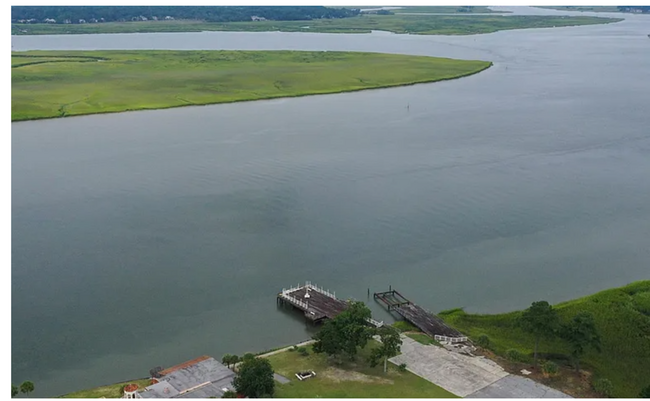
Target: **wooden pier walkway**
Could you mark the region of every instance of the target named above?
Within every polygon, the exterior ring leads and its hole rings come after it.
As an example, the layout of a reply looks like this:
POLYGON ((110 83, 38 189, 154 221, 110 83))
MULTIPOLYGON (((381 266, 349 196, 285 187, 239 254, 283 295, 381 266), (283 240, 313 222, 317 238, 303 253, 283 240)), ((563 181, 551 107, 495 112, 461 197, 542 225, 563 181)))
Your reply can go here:
POLYGON ((446 325, 441 318, 423 309, 409 300, 397 291, 392 289, 385 292, 374 293, 374 299, 380 301, 386 306, 388 310, 396 312, 409 322, 430 336, 437 340, 453 343, 461 342, 465 342, 469 339, 456 330, 446 325))
MULTIPOLYGON (((277 301, 281 303, 287 303, 304 312, 305 317, 316 324, 326 319, 332 319, 347 308, 347 302, 336 297, 336 294, 322 288, 314 285, 307 281, 303 286, 299 285, 288 289, 284 289, 277 295, 277 301)), ((384 322, 379 322, 373 319, 369 319, 368 323, 376 327, 382 327, 384 322)))

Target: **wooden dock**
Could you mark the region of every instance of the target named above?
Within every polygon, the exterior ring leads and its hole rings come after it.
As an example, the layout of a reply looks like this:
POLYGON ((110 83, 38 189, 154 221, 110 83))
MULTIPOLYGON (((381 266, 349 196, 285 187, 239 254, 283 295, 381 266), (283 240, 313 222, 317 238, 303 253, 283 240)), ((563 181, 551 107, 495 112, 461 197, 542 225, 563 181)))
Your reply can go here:
POLYGON ((441 341, 445 341, 450 343, 463 342, 467 342, 467 337, 463 336, 460 332, 446 325, 442 319, 434 314, 427 311, 409 300, 397 291, 391 289, 390 291, 374 293, 374 299, 382 303, 387 307, 388 311, 396 312, 409 322, 421 330, 435 339, 441 341))
MULTIPOLYGON (((327 319, 332 319, 347 308, 347 302, 337 298, 335 293, 312 284, 311 282, 306 282, 305 285, 283 289, 277 296, 277 302, 284 304, 289 304, 302 311, 307 319, 314 323, 319 323, 327 319)), ((378 327, 383 326, 383 322, 379 322, 373 319, 369 319, 368 323, 378 327)))

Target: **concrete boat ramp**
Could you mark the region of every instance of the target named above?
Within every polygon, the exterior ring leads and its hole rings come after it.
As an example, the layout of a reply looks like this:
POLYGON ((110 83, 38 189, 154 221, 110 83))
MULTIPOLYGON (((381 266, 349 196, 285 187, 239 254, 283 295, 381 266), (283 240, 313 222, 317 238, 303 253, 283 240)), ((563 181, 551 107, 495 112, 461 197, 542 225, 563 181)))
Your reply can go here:
POLYGON ((408 337, 402 335, 401 355, 389 359, 397 365, 405 363, 409 371, 461 397, 474 398, 573 398, 559 391, 535 382, 526 378, 510 374, 494 362, 483 357, 463 355, 434 345, 423 345, 408 337))

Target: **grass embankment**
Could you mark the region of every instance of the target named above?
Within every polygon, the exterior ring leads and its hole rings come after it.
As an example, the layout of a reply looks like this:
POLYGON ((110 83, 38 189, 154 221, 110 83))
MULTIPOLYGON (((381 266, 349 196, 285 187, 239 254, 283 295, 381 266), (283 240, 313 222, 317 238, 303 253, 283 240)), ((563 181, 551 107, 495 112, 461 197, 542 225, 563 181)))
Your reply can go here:
POLYGON ((304 21, 263 21, 212 23, 197 21, 165 21, 119 22, 88 24, 12 24, 12 34, 19 35, 112 33, 230 31, 262 32, 267 31, 336 33, 368 33, 374 30, 402 33, 433 35, 464 35, 490 33, 502 30, 572 26, 611 23, 623 20, 597 17, 536 16, 430 15, 406 15, 398 13, 394 15, 363 15, 356 17, 337 19, 324 19, 304 21))
POLYGON ((491 66, 491 62, 371 53, 330 52, 263 51, 37 51, 12 53, 12 121, 134 110, 152 109, 333 93, 406 85, 458 78, 476 73, 491 66))
MULTIPOLYGON (((613 395, 617 397, 637 397, 643 387, 650 385, 650 280, 633 283, 627 286, 609 290, 554 306, 562 322, 567 322, 582 310, 592 313, 601 336, 602 352, 590 350, 581 358, 581 368, 592 372, 595 379, 604 378, 611 380, 614 388, 613 395)), ((499 355, 504 355, 507 349, 517 349, 531 355, 534 347, 534 338, 517 327, 516 320, 522 312, 491 315, 482 315, 468 314, 459 309, 438 313, 446 322, 476 340, 481 334, 485 334, 490 338, 492 351, 499 355)), ((570 351, 568 345, 558 338, 551 340, 543 340, 540 344, 540 352, 546 354, 546 358, 563 364, 567 362, 570 351)))
POLYGON ((282 384, 276 383, 275 398, 457 398, 453 394, 407 371, 400 372, 394 364, 388 363, 388 372, 384 374, 382 364, 373 368, 367 364, 366 359, 372 348, 378 345, 376 341, 371 341, 365 349, 361 350, 355 362, 348 362, 339 366, 331 364, 327 359, 326 355, 313 353, 311 346, 307 347, 310 355, 302 356, 296 352, 284 352, 268 357, 275 371, 289 379, 292 383, 282 384), (301 382, 296 378, 295 373, 312 370, 316 372, 316 376, 301 382))
POLYGON ((441 346, 441 344, 437 341, 432 338, 407 321, 401 320, 393 323, 392 326, 400 332, 414 340, 424 345, 432 345, 441 346))
POLYGON ((140 389, 147 387, 151 384, 151 379, 141 379, 137 380, 113 384, 75 392, 64 395, 59 398, 121 398, 123 394, 122 389, 123 386, 129 384, 134 383, 138 385, 140 389))

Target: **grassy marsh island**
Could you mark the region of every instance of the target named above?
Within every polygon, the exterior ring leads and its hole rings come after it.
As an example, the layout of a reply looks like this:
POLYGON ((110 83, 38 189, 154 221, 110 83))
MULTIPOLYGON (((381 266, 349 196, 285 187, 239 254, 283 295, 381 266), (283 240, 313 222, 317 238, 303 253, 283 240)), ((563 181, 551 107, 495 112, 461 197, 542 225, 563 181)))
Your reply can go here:
POLYGON ((457 78, 477 73, 489 67, 491 62, 372 53, 280 51, 31 51, 27 52, 12 52, 12 121, 101 113, 153 109, 333 93, 416 84, 457 78))
MULTIPOLYGON (((561 322, 566 323, 578 313, 584 311, 591 313, 594 318, 594 323, 600 334, 601 352, 589 348, 581 358, 581 368, 590 373, 592 378, 586 378, 587 386, 599 379, 608 379, 613 386, 612 397, 637 398, 641 389, 650 384, 650 280, 636 282, 626 286, 604 291, 585 297, 558 304, 553 307, 556 311, 561 322)), ((532 353, 535 341, 533 335, 522 330, 516 323, 522 311, 491 315, 468 314, 459 309, 438 313, 446 322, 470 337, 476 344, 481 335, 487 335, 490 344, 489 350, 500 356, 505 356, 509 350, 517 350, 529 357, 532 353)), ((569 364, 571 350, 567 343, 558 337, 540 341, 540 350, 543 359, 552 360, 561 366, 569 364)), ((573 376, 562 375, 547 379, 550 386, 566 392, 579 386, 578 380, 585 379, 584 375, 573 376)))
MULTIPOLYGON (((275 21, 271 20, 238 22, 207 22, 195 20, 113 22, 86 24, 12 24, 12 34, 17 35, 123 33, 170 32, 231 31, 254 32, 276 31, 287 32, 354 33, 369 33, 374 30, 391 32, 399 34, 403 33, 433 35, 465 35, 490 33, 502 30, 559 27, 610 23, 622 21, 622 19, 593 17, 539 16, 461 15, 408 15, 396 13, 392 15, 361 15, 357 17, 334 19, 318 19, 303 21, 275 21)), ((421 8, 411 12, 426 12, 421 8)))

